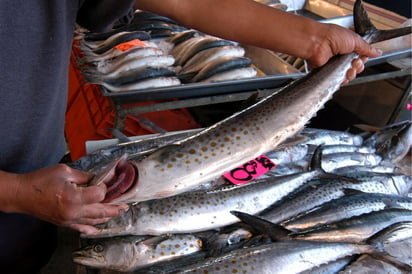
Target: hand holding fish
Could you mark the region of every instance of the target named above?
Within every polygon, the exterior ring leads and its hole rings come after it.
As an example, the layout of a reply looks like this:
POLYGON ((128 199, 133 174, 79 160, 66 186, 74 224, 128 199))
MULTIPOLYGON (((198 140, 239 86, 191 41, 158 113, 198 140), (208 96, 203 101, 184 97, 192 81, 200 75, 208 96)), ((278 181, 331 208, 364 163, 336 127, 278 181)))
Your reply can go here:
POLYGON ((310 67, 318 67, 323 65, 332 57, 339 54, 345 54, 353 52, 357 52, 361 57, 352 61, 352 66, 347 73, 347 79, 344 83, 353 80, 356 76, 356 75, 364 70, 364 63, 366 63, 369 57, 379 57, 382 53, 379 49, 375 48, 367 43, 362 37, 353 31, 334 24, 320 24, 319 32, 324 33, 324 37, 320 43, 316 46, 314 48, 311 54, 305 58, 307 60, 310 67))
POLYGON ((92 225, 107 221, 112 217, 117 216, 120 210, 124 210, 128 207, 124 205, 115 206, 99 203, 103 200, 106 193, 106 188, 104 184, 97 186, 79 187, 89 181, 90 175, 84 172, 70 168, 64 164, 60 164, 24 174, 13 174, 0 171, 0 187, 1 189, 0 204, 1 211, 28 214, 58 225, 66 226, 86 234, 93 232, 95 229, 92 225))
POLYGON ((250 0, 228 0, 224 1, 214 0, 201 1, 185 0, 140 0, 135 3, 136 8, 154 12, 174 19, 182 24, 207 33, 227 39, 272 50, 278 52, 284 53, 307 60, 310 67, 315 68, 324 65, 329 59, 338 54, 345 54, 355 51, 362 57, 355 60, 352 64, 352 68, 348 70, 346 82, 351 80, 364 69, 363 63, 367 61, 367 57, 377 57, 382 53, 370 45, 354 32, 338 25, 321 23, 306 17, 287 12, 250 0))

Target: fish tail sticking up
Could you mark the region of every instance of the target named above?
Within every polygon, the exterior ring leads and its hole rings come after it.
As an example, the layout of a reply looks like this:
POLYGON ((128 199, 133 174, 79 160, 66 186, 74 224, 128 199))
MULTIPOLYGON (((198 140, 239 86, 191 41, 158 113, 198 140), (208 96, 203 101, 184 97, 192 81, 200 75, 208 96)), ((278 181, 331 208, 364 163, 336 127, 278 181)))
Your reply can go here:
POLYGON ((363 4, 362 5, 362 0, 356 0, 354 7, 354 24, 356 33, 364 37, 369 37, 366 39, 368 43, 376 43, 382 41, 409 34, 411 33, 411 27, 406 27, 394 29, 387 30, 383 30, 377 29, 371 21, 363 4))

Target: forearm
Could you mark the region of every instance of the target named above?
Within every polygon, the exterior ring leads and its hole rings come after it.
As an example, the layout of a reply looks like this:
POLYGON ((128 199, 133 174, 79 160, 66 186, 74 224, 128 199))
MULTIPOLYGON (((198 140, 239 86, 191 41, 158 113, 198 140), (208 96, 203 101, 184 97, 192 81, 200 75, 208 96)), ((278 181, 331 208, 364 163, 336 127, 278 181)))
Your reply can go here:
POLYGON ((315 49, 324 39, 326 26, 305 17, 296 15, 263 5, 250 0, 137 0, 135 7, 137 8, 154 12, 170 17, 189 27, 227 39, 238 41, 245 44, 255 45, 261 47, 305 58, 311 57, 315 49))
POLYGON ((0 171, 0 211, 7 212, 12 212, 16 213, 19 212, 18 205, 17 206, 18 200, 18 191, 20 182, 19 175, 17 174, 0 171))

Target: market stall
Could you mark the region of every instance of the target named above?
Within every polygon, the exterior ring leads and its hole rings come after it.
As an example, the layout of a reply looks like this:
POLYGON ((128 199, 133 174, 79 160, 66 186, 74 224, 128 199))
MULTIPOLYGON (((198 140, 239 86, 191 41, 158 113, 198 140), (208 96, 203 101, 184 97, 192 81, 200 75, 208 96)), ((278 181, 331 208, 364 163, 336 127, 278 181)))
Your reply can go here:
MULTIPOLYGON (((234 192, 244 188, 249 196, 232 195, 238 205, 243 201, 256 201, 270 195, 272 200, 258 208, 236 206, 225 208, 226 212, 246 210, 254 215, 263 211, 276 201, 274 212, 263 215, 276 224, 280 223, 292 233, 286 236, 277 231, 277 236, 258 219, 248 223, 247 216, 240 219, 247 225, 235 226, 231 214, 206 216, 208 212, 223 211, 208 204, 215 199, 220 203, 223 191, 187 193, 177 193, 173 201, 158 197, 139 202, 132 214, 144 214, 145 210, 153 210, 151 218, 159 218, 159 223, 146 222, 145 229, 126 231, 120 224, 131 216, 124 214, 121 220, 113 226, 121 233, 100 234, 95 237, 80 239, 82 249, 91 244, 88 255, 84 250, 73 255, 76 261, 89 267, 77 267, 78 273, 117 273, 121 271, 140 273, 170 273, 200 261, 221 262, 226 253, 233 257, 226 264, 234 274, 253 269, 253 261, 239 260, 254 255, 241 253, 246 249, 264 253, 260 246, 290 250, 313 250, 306 255, 298 252, 297 257, 329 254, 344 247, 343 242, 357 242, 350 247, 357 250, 332 257, 340 259, 334 269, 347 268, 348 272, 368 268, 386 273, 395 269, 381 258, 377 260, 365 255, 359 258, 355 254, 376 255, 379 248, 367 242, 374 234, 387 246, 387 251, 404 263, 409 264, 411 259, 409 237, 399 232, 399 240, 390 241, 394 231, 411 231, 410 170, 404 159, 410 160, 409 147, 403 147, 402 153, 394 156, 387 151, 393 151, 398 141, 411 135, 410 122, 397 123, 410 113, 406 109, 411 90, 411 46, 403 40, 382 45, 384 55, 370 60, 364 73, 337 92, 332 104, 302 132, 305 141, 287 143, 278 149, 266 151, 267 160, 274 163, 260 179, 264 182, 312 171, 314 156, 321 156, 320 168, 324 171, 347 177, 339 195, 321 201, 322 192, 303 198, 313 189, 321 189, 327 182, 309 177, 306 189, 301 190, 299 185, 281 190, 281 195, 275 199, 276 189, 256 191, 253 185, 229 188, 234 192), (353 223, 340 224, 341 219, 332 220, 319 230, 337 228, 331 235, 340 235, 340 242, 335 236, 315 235, 315 231, 295 228, 288 220, 321 209, 323 205, 344 196, 363 200, 347 201, 329 206, 333 209, 342 207, 342 211, 360 202, 370 203, 362 195, 366 192, 376 194, 382 208, 377 210, 364 206, 365 211, 343 217, 361 225, 355 227, 353 223), (382 189, 375 185, 370 191, 369 179, 359 178, 349 172, 358 169, 363 171, 401 174, 403 190, 398 183, 382 189), (367 124, 381 129, 374 133, 365 127, 358 127, 356 133, 345 131, 354 124, 367 124), (162 231, 162 222, 167 219, 173 223, 164 225, 174 227, 174 223, 183 222, 177 228, 162 231), (284 201, 296 199, 300 211, 292 212, 293 205, 285 206, 284 201), (324 251, 318 250, 301 239, 318 240, 316 248, 322 246, 324 251), (126 264, 126 251, 139 255, 126 264), (368 185, 360 189, 352 186, 354 179, 368 185), (322 137, 334 135, 340 136, 332 142, 326 142, 322 137), (334 146, 345 151, 326 152, 328 146, 334 146), (194 207, 204 207, 206 212, 191 213, 194 207), (104 258, 104 263, 93 262, 99 254, 104 258), (356 238, 349 230, 357 230, 362 235, 356 238), (340 115, 351 114, 351 119, 343 120, 340 115), (281 214, 292 214, 281 219, 273 218, 281 214), (302 201, 312 201, 302 210, 302 201), (253 226, 265 227, 267 235, 257 228, 253 226), (214 225, 203 225, 202 219, 206 220, 214 225), (132 260, 137 263, 134 269, 130 268, 132 260), (329 114, 337 111, 336 119, 329 114), (200 219, 193 220, 195 214, 200 215, 200 219), (324 145, 325 152, 316 148, 324 145), (90 262, 82 257, 91 256, 90 262), (223 238, 224 246, 218 240, 223 238), (229 232, 222 233, 226 227, 229 232)), ((221 104, 251 100, 260 101, 264 97, 275 94, 294 80, 302 78, 310 72, 303 60, 247 45, 241 45, 211 37, 209 43, 220 43, 224 46, 242 47, 244 53, 231 59, 225 66, 236 64, 232 69, 252 69, 256 73, 243 77, 207 82, 191 80, 167 85, 114 91, 115 79, 100 71, 92 71, 84 46, 84 35, 74 45, 72 79, 67 122, 68 142, 74 157, 73 167, 99 173, 110 163, 126 152, 133 161, 140 161, 154 151, 160 150, 163 158, 168 153, 161 150, 164 145, 183 141, 184 145, 188 136, 195 136, 205 126, 195 119, 191 110, 201 106, 217 107, 221 104), (144 135, 131 138, 128 143, 115 137, 107 128, 118 130, 129 136, 144 135), (85 141, 100 140, 100 147, 86 151, 85 141), (162 111, 166 117, 179 120, 171 126, 170 120, 157 119, 162 111), (149 146, 146 151, 136 151, 137 147, 149 146), (107 158, 100 162, 93 160, 103 155, 107 158), (83 85, 84 78, 93 85, 83 85), (148 112, 154 116, 142 118, 148 112), (78 128, 84 129, 80 137, 78 128)), ((353 24, 352 11, 353 1, 309 1, 282 1, 282 8, 319 20, 348 27, 353 24)), ((377 27, 385 29, 395 28, 404 23, 406 18, 368 4, 368 12, 377 27)), ((217 140, 210 148, 205 145, 199 149, 203 151, 200 157, 209 158, 207 151, 220 144, 217 140)), ((165 63, 164 77, 175 77, 170 68, 174 63, 165 63)), ((146 42, 160 45, 163 40, 171 39, 176 34, 146 42)), ((211 188, 226 186, 228 182, 220 177, 211 188)), ((249 165, 244 164, 241 171, 250 175, 257 170, 248 171, 249 165)), ((244 143, 232 148, 233 158, 242 145, 247 147, 244 143)), ((209 131, 217 130, 227 124, 219 123, 209 131)), ((262 164, 263 160, 257 158, 250 166, 262 164)), ((228 109, 224 115, 230 116, 237 109, 228 109)), ((241 131, 235 125, 230 125, 230 131, 241 131)), ((216 271, 227 266, 223 264, 215 267, 216 271)), ((94 52, 102 46, 94 43, 94 52)), ((298 261, 291 260, 284 263, 292 265, 298 261)), ((193 31, 182 28, 178 33, 193 31)), ((248 135, 248 129, 242 128, 244 135, 248 135)), ((185 161, 200 162, 198 158, 185 161)), ((314 268, 312 274, 323 270, 314 268)), ((332 186, 326 192, 336 191, 332 186)), ((170 160, 177 161, 180 154, 170 160)), ((164 170, 173 167, 171 162, 164 170)), ((196 154, 194 148, 188 154, 196 154)), ((271 254, 274 258, 282 254, 271 254)), ((114 228, 108 224, 106 229, 114 228)), ((179 70, 185 67, 181 63, 179 70)))

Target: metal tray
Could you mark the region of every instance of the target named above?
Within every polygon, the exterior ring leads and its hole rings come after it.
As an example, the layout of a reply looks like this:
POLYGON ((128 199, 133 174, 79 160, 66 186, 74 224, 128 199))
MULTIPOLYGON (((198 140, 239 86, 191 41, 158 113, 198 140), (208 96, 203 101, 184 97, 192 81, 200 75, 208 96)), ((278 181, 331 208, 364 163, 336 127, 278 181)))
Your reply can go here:
MULTIPOLYGON (((238 80, 224 81, 212 83, 204 83, 182 84, 178 86, 145 89, 116 93, 110 92, 102 86, 102 94, 106 97, 111 98, 115 104, 123 104, 144 101, 176 99, 181 99, 228 94, 235 92, 242 92, 276 88, 281 87, 292 80, 300 77, 304 74, 281 58, 275 53, 265 49, 243 45, 246 51, 245 55, 252 59, 253 65, 257 68, 260 73, 257 77, 238 80)), ((348 11, 324 1, 315 0, 301 1, 291 1, 297 9, 289 11, 309 17, 322 22, 337 24, 347 28, 353 25, 353 18, 351 14, 347 14, 348 11), (335 16, 330 19, 329 16, 335 16)), ((405 58, 410 58, 412 55, 412 49, 408 48, 385 53, 381 56, 377 58, 371 58, 365 66, 370 66, 394 60, 405 58)))
POLYGON ((143 101, 192 98, 204 96, 210 96, 230 93, 235 92, 249 91, 279 87, 292 80, 300 77, 304 75, 295 68, 283 60, 276 53, 264 49, 245 45, 245 56, 251 58, 254 66, 258 69, 258 76, 246 79, 232 80, 210 83, 199 83, 183 84, 176 86, 145 89, 115 93, 109 91, 102 86, 103 96, 111 98, 115 103, 120 104, 129 103, 139 101, 143 101))

